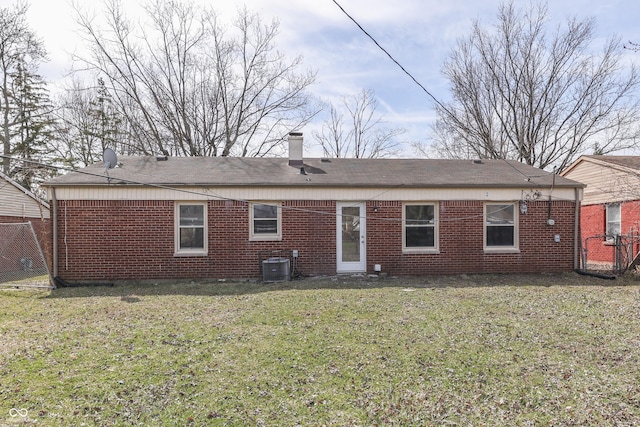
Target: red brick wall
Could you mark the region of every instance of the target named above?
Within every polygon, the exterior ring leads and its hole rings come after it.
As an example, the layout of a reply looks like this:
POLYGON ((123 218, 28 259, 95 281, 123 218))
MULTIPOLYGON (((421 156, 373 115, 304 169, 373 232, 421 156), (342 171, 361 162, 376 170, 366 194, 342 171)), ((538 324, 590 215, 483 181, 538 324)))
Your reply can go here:
MULTIPOLYGON (((611 264, 615 263, 614 246, 605 242, 606 224, 606 208, 604 204, 598 204, 596 205, 583 205, 581 208, 581 229, 583 248, 586 250, 588 262, 593 263, 611 264)), ((640 200, 621 202, 621 235, 628 235, 632 233, 637 235, 640 230, 640 200)), ((640 249, 640 245, 636 244, 632 250, 635 255, 640 249)))
POLYGON ((380 207, 377 213, 373 212, 369 202, 367 227, 368 245, 367 250, 368 270, 373 271, 374 264, 380 264, 383 272, 400 275, 405 274, 416 275, 435 274, 517 272, 554 272, 571 271, 573 267, 574 239, 574 214, 575 204, 570 202, 553 202, 551 214, 556 223, 552 226, 547 225, 548 201, 528 202, 528 214, 519 214, 519 253, 507 254, 486 253, 483 248, 484 220, 483 202, 478 201, 444 201, 439 203, 439 254, 402 254, 402 224, 397 219, 402 217, 402 202, 376 202, 380 207), (560 243, 553 242, 556 234, 560 235, 560 243))
MULTIPOLYGON (((332 275, 336 273, 336 201, 283 201, 281 241, 249 241, 249 211, 246 203, 233 201, 208 201, 208 256, 194 257, 174 257, 174 205, 171 201, 58 201, 58 228, 59 276, 70 281, 132 280, 186 278, 260 278, 259 254, 264 251, 297 249, 299 253, 298 266, 304 275, 332 275)), ((402 254, 402 202, 367 202, 367 271, 373 272, 375 264, 381 264, 383 272, 397 275, 445 274, 497 272, 546 272, 569 271, 573 269, 573 225, 574 203, 554 201, 552 210, 555 226, 546 225, 548 206, 546 202, 530 202, 527 215, 519 215, 520 252, 516 254, 486 254, 483 249, 483 203, 474 201, 440 202, 439 254, 402 254), (553 242, 554 234, 561 234, 561 243, 553 242), (378 212, 373 211, 374 204, 379 207, 378 212)))
POLYGON ((249 241, 249 211, 246 203, 230 201, 209 201, 208 206, 209 257, 174 257, 174 203, 170 201, 59 201, 58 242, 59 264, 58 275, 69 281, 183 278, 224 278, 229 277, 260 278, 259 254, 264 251, 298 249, 302 274, 335 274, 335 202, 284 202, 283 206, 292 208, 282 210, 282 241, 249 241))

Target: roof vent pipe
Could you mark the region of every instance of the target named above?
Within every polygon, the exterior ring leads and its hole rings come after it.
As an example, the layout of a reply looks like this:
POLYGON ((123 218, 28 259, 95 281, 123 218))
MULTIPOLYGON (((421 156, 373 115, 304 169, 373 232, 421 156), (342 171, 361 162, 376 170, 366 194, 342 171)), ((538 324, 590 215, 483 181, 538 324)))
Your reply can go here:
POLYGON ((289 150, 289 166, 297 166, 299 167, 303 165, 303 136, 302 132, 290 132, 288 136, 289 150))

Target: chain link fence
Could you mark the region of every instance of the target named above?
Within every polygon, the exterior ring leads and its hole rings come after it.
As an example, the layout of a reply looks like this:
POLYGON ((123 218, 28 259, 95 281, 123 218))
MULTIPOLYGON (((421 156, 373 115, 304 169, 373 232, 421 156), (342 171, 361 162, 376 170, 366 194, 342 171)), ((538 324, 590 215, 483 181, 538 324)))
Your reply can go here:
POLYGON ((630 268, 635 268, 640 260, 640 234, 636 231, 632 230, 629 234, 621 235, 596 235, 585 238, 583 242, 582 253, 582 265, 585 270, 595 272, 608 272, 616 274, 622 274, 630 268))
POLYGON ((0 223, 0 287, 22 288, 27 287, 41 287, 52 288, 52 283, 48 266, 42 250, 38 242, 35 232, 31 223, 0 223))

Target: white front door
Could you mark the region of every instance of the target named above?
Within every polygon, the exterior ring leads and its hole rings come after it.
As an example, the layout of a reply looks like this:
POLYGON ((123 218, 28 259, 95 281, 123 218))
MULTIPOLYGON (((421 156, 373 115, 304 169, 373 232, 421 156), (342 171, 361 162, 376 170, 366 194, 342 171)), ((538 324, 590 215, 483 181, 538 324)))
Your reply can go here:
POLYGON ((366 232, 365 203, 355 202, 337 202, 337 273, 356 272, 366 272, 366 232))

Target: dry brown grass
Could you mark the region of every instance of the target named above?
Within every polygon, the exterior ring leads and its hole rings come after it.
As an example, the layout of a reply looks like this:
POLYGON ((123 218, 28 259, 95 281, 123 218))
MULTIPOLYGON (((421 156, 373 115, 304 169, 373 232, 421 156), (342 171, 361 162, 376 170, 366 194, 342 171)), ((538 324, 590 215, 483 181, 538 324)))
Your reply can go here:
POLYGON ((326 278, 271 284, 244 282, 187 283, 13 292, 0 290, 0 425, 23 421, 49 426, 86 425, 267 425, 360 425, 594 425, 615 426, 640 424, 640 288, 634 276, 608 281, 572 274, 560 275, 495 275, 378 279, 326 278), (25 409, 28 415, 23 419, 16 409, 25 409))

